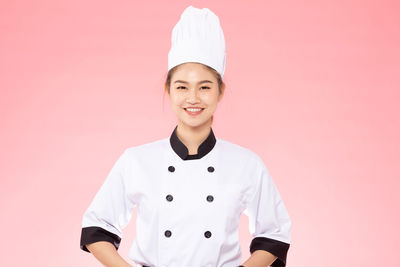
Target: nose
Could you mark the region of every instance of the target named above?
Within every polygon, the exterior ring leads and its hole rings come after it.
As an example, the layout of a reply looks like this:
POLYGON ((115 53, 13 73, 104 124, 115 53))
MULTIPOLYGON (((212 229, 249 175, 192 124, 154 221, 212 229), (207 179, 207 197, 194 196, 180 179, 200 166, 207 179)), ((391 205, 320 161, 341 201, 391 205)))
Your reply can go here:
POLYGON ((195 88, 191 88, 188 93, 187 100, 187 102, 192 104, 195 103, 199 102, 198 93, 198 92, 195 88))

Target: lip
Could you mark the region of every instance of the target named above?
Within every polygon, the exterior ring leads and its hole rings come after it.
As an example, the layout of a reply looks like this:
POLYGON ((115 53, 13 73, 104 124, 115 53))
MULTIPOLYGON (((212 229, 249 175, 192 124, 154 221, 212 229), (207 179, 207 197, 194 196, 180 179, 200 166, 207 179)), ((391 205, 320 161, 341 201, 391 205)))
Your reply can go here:
POLYGON ((194 117, 202 113, 202 111, 206 108, 194 107, 189 107, 185 108, 184 107, 185 112, 189 115, 193 117, 194 117), (195 112, 191 112, 186 109, 188 108, 200 108, 202 110, 195 112))

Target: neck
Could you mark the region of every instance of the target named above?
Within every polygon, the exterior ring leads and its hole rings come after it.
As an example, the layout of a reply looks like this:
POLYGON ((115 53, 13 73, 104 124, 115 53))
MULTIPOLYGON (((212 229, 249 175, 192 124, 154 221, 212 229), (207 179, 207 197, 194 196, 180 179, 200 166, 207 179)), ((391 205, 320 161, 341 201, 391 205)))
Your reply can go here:
POLYGON ((189 156, 190 155, 197 154, 198 152, 198 148, 203 141, 207 138, 210 133, 211 129, 211 119, 209 122, 199 126, 193 127, 187 125, 182 123, 183 122, 178 122, 177 131, 177 136, 188 149, 189 156))

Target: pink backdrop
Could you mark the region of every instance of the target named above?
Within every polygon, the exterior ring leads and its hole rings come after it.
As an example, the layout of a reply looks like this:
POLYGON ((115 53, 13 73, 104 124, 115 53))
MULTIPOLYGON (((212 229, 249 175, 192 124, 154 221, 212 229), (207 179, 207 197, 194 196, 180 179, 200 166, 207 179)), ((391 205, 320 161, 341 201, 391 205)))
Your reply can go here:
MULTIPOLYGON (((260 155, 269 169, 280 192, 293 222, 291 247, 288 256, 288 266, 298 267, 369 266, 396 266, 398 262, 400 183, 399 159, 400 143, 399 91, 400 79, 400 6, 398 1, 150 1, 70 1, 2 1, 0 9, 0 148, 1 170, 0 199, 1 249, 0 266, 39 266, 43 267, 100 266, 94 257, 79 248, 82 215, 123 149, 169 136, 177 122, 162 88, 166 74, 171 32, 181 13, 190 4, 199 7, 208 7, 220 17, 227 44, 227 62, 225 78, 227 92, 215 115, 213 128, 216 136, 249 148, 260 155)), ((126 259, 135 235, 135 211, 131 222, 124 232, 120 253, 126 259)), ((250 239, 246 218, 243 214, 240 228, 243 260, 247 259, 250 239)))

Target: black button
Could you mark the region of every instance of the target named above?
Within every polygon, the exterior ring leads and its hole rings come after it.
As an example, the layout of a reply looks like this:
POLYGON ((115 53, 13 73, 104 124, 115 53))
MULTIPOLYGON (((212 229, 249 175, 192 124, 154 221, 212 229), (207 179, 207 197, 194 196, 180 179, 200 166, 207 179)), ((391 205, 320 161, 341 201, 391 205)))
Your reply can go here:
POLYGON ((172 201, 173 200, 173 196, 169 194, 169 195, 166 196, 167 201, 172 201))
POLYGON ((166 230, 165 232, 165 236, 168 237, 172 236, 171 235, 171 231, 170 230, 166 230))
POLYGON ((210 231, 206 231, 204 234, 206 238, 210 238, 211 236, 211 232, 210 231))
POLYGON ((214 172, 214 167, 210 166, 209 168, 208 166, 208 171, 210 172, 214 172))
POLYGON ((210 202, 211 202, 215 199, 214 198, 212 195, 208 195, 207 197, 207 201, 210 202))
POLYGON ((174 166, 169 166, 168 169, 170 172, 174 172, 175 170, 174 166))

